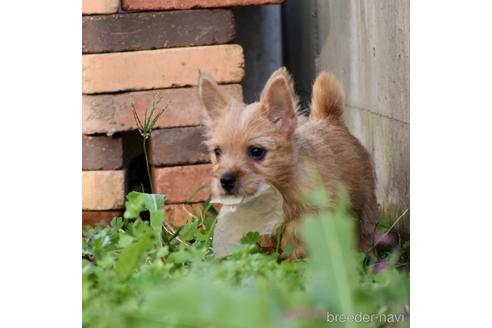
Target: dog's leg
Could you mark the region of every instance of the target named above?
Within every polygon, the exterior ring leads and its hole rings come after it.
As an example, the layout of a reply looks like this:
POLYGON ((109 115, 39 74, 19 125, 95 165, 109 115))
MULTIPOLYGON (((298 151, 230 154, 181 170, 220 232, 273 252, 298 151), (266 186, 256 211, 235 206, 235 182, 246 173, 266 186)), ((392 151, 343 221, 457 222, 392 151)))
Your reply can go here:
POLYGON ((374 247, 375 239, 374 241, 375 235, 376 225, 379 219, 379 213, 377 204, 374 195, 371 195, 364 204, 362 208, 360 220, 359 225, 359 248, 364 251, 368 251, 374 247))
POLYGON ((306 257, 306 253, 305 248, 302 242, 298 236, 299 226, 300 221, 296 220, 291 220, 285 224, 285 227, 282 235, 281 246, 282 250, 285 250, 286 246, 290 244, 293 244, 295 248, 291 254, 288 257, 289 260, 293 260, 302 258, 306 257))

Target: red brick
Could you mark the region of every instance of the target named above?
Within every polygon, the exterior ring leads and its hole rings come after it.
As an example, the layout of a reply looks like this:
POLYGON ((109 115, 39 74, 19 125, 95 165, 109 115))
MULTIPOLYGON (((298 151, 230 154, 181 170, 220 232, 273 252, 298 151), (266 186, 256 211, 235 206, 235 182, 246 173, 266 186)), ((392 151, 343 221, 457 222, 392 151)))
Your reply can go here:
POLYGON ((197 213, 201 211, 203 204, 199 203, 193 204, 184 204, 166 205, 165 208, 166 216, 166 220, 172 227, 177 228, 187 223, 187 221, 191 218, 191 214, 197 213))
POLYGON ((149 146, 150 163, 154 166, 165 166, 185 164, 191 164, 206 163, 210 161, 210 158, 207 147, 203 144, 204 127, 184 127, 182 128, 162 129, 153 131, 150 140, 149 146))
POLYGON ((82 14, 101 14, 116 13, 118 10, 119 0, 82 0, 82 14))
POLYGON ((205 0, 207 1, 201 0, 122 0, 122 8, 125 10, 158 10, 181 9, 204 8, 226 7, 255 5, 274 4, 279 4, 284 2, 286 0, 205 0))
POLYGON ((83 170, 117 170, 122 168, 123 164, 123 141, 122 137, 92 136, 83 136, 82 140, 83 147, 82 166, 83 170))
POLYGON ((233 16, 231 10, 195 10, 189 11, 153 12, 109 15, 84 16, 82 28, 82 47, 83 53, 98 53, 141 50, 217 44, 224 44, 232 41, 235 35, 235 28, 233 16))
POLYGON ((196 195, 192 198, 190 198, 197 190, 201 186, 209 183, 211 172, 211 164, 203 164, 201 165, 195 165, 157 168, 158 167, 152 167, 152 176, 154 189, 156 193, 168 194, 167 203, 195 202, 205 201, 209 195, 209 188, 207 188, 196 195))
POLYGON ((117 216, 122 217, 123 213, 123 211, 82 211, 82 224, 85 225, 95 225, 101 221, 102 221, 106 224, 110 223, 113 217, 117 216))
POLYGON ((82 206, 84 210, 103 210, 120 209, 124 207, 126 175, 124 170, 117 170, 113 171, 82 171, 82 206))
POLYGON ((139 51, 99 54, 83 55, 83 93, 87 94, 134 90, 143 90, 187 86, 197 86, 199 71, 209 73, 218 83, 236 83, 242 81, 244 74, 244 57, 242 48, 238 45, 218 45, 214 46, 207 46, 139 51))
MULTIPOLYGON (((134 118, 131 111, 131 104, 134 103, 139 116, 143 118, 145 110, 151 105, 153 99, 157 97, 162 97, 161 105, 169 101, 169 106, 156 124, 155 128, 162 128, 188 126, 198 125, 201 124, 202 111, 196 87, 191 88, 183 88, 133 92, 110 95, 83 95, 83 134, 89 134, 127 131, 136 129, 134 118)), ((221 89, 240 101, 243 100, 242 90, 241 86, 237 84, 220 86, 221 89)))

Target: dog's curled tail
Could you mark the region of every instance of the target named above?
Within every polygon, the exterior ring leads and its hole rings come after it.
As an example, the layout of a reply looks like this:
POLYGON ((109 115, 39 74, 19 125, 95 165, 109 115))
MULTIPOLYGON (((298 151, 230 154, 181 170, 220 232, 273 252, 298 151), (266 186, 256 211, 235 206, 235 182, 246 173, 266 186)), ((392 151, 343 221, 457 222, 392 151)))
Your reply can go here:
POLYGON ((318 121, 326 119, 333 122, 338 122, 342 120, 343 111, 344 95, 342 87, 333 74, 325 72, 321 72, 316 79, 313 86, 312 97, 312 107, 310 117, 310 119, 318 121))

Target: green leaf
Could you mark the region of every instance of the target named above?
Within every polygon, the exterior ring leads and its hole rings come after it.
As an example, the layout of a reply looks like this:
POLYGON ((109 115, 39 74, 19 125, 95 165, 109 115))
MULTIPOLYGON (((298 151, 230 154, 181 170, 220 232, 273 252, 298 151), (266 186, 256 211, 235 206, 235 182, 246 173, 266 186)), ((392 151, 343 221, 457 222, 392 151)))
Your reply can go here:
POLYGON ((123 249, 116 263, 116 272, 120 279, 125 280, 129 278, 136 268, 143 255, 153 244, 152 235, 149 234, 144 236, 139 240, 135 243, 128 246, 123 249))
POLYGON ((162 229, 165 216, 165 213, 163 208, 161 208, 151 212, 150 220, 152 229, 153 229, 156 241, 158 245, 162 246, 162 229))
POLYGON ((169 253, 169 248, 166 246, 159 248, 156 254, 157 257, 164 257, 168 255, 169 253))
POLYGON ((179 250, 179 251, 171 253, 168 258, 168 259, 171 263, 180 264, 184 263, 192 259, 193 257, 191 253, 183 250, 179 250))
POLYGON ((144 201, 144 205, 147 210, 151 213, 158 210, 163 208, 164 204, 164 200, 166 199, 166 195, 162 194, 157 194, 141 193, 142 196, 144 201))
MULTIPOLYGON (((349 217, 343 205, 339 205, 334 211, 325 211, 317 215, 306 218, 301 230, 311 258, 308 265, 307 276, 307 288, 317 304, 334 313, 355 314, 354 294, 357 286, 357 264, 355 260, 357 258, 355 238, 355 227, 354 220, 349 217)), ((346 325, 349 327, 353 326, 353 322, 346 325)))
POLYGON ((183 240, 188 241, 189 241, 194 239, 198 232, 198 224, 195 220, 194 222, 189 223, 184 226, 183 227, 179 233, 180 236, 183 240))
POLYGON ((382 219, 378 222, 377 227, 378 231, 382 232, 383 233, 387 231, 391 225, 391 222, 387 219, 382 219))
POLYGON ((261 241, 261 237, 259 233, 257 232, 248 232, 240 239, 240 243, 243 244, 256 244, 261 241))
POLYGON ((125 204, 126 209, 124 215, 125 218, 138 218, 142 211, 148 210, 150 214, 150 220, 151 226, 154 232, 156 243, 161 246, 162 244, 162 227, 165 217, 165 213, 163 208, 166 195, 160 194, 154 194, 144 193, 133 191, 127 195, 127 201, 125 204))
POLYGON ((111 221, 110 223, 111 227, 115 228, 116 229, 120 229, 123 225, 123 219, 121 217, 115 216, 114 216, 111 221))
POLYGON ((119 238, 118 246, 124 248, 130 245, 131 245, 135 238, 127 234, 121 234, 119 238))
POLYGON ((134 219, 138 218, 140 213, 145 210, 145 203, 144 198, 142 193, 134 191, 131 192, 127 194, 127 200, 125 203, 125 207, 124 218, 129 219, 134 219))
POLYGON ((142 194, 144 201, 145 207, 150 213, 150 225, 154 231, 156 242, 159 246, 162 246, 162 226, 164 222, 165 215, 164 210, 164 200, 166 199, 166 195, 158 194, 142 194))

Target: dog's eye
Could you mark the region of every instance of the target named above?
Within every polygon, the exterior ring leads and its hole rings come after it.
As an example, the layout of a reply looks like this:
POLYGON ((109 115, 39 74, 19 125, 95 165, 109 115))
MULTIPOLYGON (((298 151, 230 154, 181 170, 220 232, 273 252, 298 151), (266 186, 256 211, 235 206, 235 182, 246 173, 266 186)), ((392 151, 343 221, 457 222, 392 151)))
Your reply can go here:
POLYGON ((222 150, 219 148, 215 148, 213 151, 217 159, 219 159, 222 153, 222 150))
POLYGON ((248 151, 248 154, 252 159, 259 160, 263 159, 266 153, 266 150, 262 148, 258 147, 250 147, 248 151))

